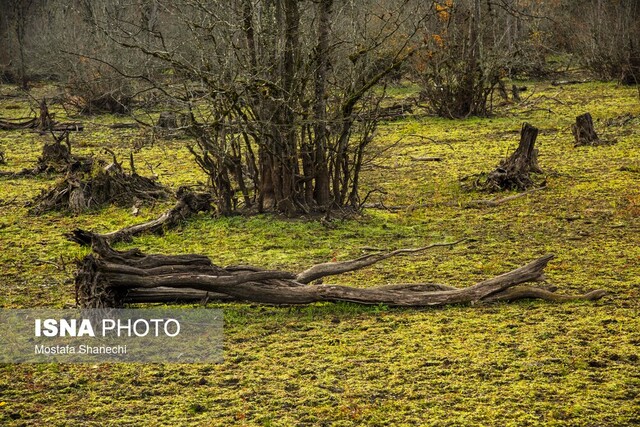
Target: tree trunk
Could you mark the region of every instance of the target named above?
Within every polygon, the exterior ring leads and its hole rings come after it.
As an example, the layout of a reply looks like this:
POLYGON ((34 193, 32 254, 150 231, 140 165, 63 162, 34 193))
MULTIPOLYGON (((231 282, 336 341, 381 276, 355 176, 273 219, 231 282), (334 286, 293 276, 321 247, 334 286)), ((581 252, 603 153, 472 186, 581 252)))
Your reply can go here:
POLYGON ((202 255, 146 255, 135 249, 124 252, 114 251, 103 239, 93 238, 93 254, 87 256, 80 262, 76 278, 76 300, 82 308, 119 307, 127 303, 183 301, 218 298, 273 304, 305 304, 323 301, 346 301, 364 304, 387 304, 393 306, 417 307, 504 300, 508 301, 526 298, 539 298, 551 300, 585 299, 589 300, 601 298, 606 292, 599 290, 582 295, 570 296, 554 295, 551 290, 520 286, 524 282, 544 280, 543 270, 554 255, 546 255, 522 267, 467 288, 461 288, 429 283, 388 285, 364 289, 338 285, 310 283, 326 277, 360 269, 391 257, 419 252, 437 246, 449 246, 453 244, 438 244, 416 249, 402 249, 383 254, 369 255, 350 261, 317 264, 299 273, 266 270, 251 266, 218 267, 202 255))
POLYGON ((330 19, 333 0, 322 0, 319 4, 318 41, 316 53, 317 53, 317 68, 315 78, 315 103, 314 107, 315 119, 315 127, 314 131, 315 141, 315 162, 315 179, 314 198, 316 203, 321 207, 329 208, 330 196, 330 192, 329 173, 327 161, 327 130, 326 93, 326 83, 329 64, 329 41, 330 19))
POLYGON ((572 125, 572 133, 576 141, 575 146, 596 145, 601 145, 603 142, 599 138, 595 131, 591 114, 589 112, 576 117, 576 123, 572 125))

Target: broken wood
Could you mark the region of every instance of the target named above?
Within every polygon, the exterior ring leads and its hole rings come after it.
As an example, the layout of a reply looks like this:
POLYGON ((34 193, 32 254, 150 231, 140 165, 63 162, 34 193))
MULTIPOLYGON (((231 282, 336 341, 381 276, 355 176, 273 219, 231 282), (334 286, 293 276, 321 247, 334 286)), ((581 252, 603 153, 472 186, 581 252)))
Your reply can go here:
POLYGON ((66 235, 68 239, 81 245, 90 245, 95 238, 104 240, 110 244, 121 241, 130 241, 131 237, 145 233, 151 233, 162 234, 167 230, 176 226, 191 216, 203 211, 211 211, 211 193, 194 193, 181 186, 177 193, 178 201, 175 206, 161 215, 157 218, 149 221, 123 228, 113 232, 101 234, 90 231, 79 229, 74 230, 66 235))
POLYGON ((108 126, 109 128, 114 129, 135 129, 140 127, 140 123, 116 123, 108 126))
POLYGON ((42 132, 53 131, 67 132, 72 131, 82 131, 84 126, 80 123, 59 123, 54 120, 54 115, 50 114, 45 98, 39 103, 39 112, 35 117, 25 120, 17 119, 13 120, 9 119, 0 119, 0 130, 9 130, 32 129, 42 132))
POLYGON ((77 304, 84 308, 119 307, 129 303, 162 302, 181 302, 219 298, 271 304, 305 304, 323 301, 345 301, 363 304, 385 304, 393 306, 417 307, 456 304, 471 304, 489 301, 509 301, 531 297, 554 301, 570 299, 596 300, 606 294, 601 290, 579 295, 559 296, 548 290, 520 285, 527 282, 544 280, 543 270, 554 255, 546 255, 524 266, 466 288, 460 288, 430 283, 384 285, 370 288, 359 288, 329 284, 317 284, 319 279, 360 269, 392 257, 421 252, 433 247, 450 246, 456 243, 437 244, 415 249, 401 249, 387 253, 368 255, 350 261, 317 264, 299 273, 269 270, 246 266, 218 267, 203 255, 146 255, 138 250, 118 251, 111 248, 105 240, 98 237, 92 240, 93 252, 78 263, 78 270, 75 277, 77 304))
POLYGON ((467 208, 492 207, 498 206, 501 204, 523 197, 532 193, 536 191, 541 190, 546 188, 546 186, 539 187, 533 188, 524 192, 502 198, 496 198, 488 200, 484 199, 469 202, 464 206, 467 208))
POLYGON ((93 165, 93 159, 89 157, 76 156, 71 153, 71 145, 68 132, 64 132, 60 135, 55 135, 52 131, 52 135, 54 139, 54 143, 45 143, 41 155, 38 159, 36 165, 30 169, 25 168, 17 172, 10 172, 4 171, 0 172, 0 177, 4 177, 15 178, 27 176, 35 176, 43 174, 62 174, 70 172, 86 172, 90 171, 93 165))
POLYGON ((417 156, 410 156, 411 160, 414 161, 434 162, 439 162, 443 160, 443 158, 442 157, 432 156, 421 157, 417 156))
POLYGON ((609 143, 601 140, 595 131, 591 114, 589 112, 576 117, 576 123, 571 126, 572 133, 575 139, 574 147, 583 146, 591 146, 608 145, 609 143))
POLYGON ((91 160, 91 169, 87 169, 81 165, 77 170, 71 165, 69 173, 49 190, 45 190, 27 205, 31 214, 40 214, 51 211, 69 211, 73 213, 78 213, 112 204, 123 206, 130 206, 137 202, 151 201, 168 198, 170 194, 167 189, 152 179, 138 175, 135 171, 127 174, 114 157, 113 163, 107 165, 103 160, 91 160))
POLYGON ((502 162, 497 168, 486 176, 486 180, 482 181, 482 176, 476 180, 476 186, 484 190, 492 192, 507 190, 515 190, 524 191, 536 186, 541 186, 545 184, 537 184, 531 176, 531 174, 544 174, 538 165, 537 158, 537 150, 534 146, 538 133, 538 129, 525 122, 521 130, 521 138, 518 147, 510 157, 502 162))

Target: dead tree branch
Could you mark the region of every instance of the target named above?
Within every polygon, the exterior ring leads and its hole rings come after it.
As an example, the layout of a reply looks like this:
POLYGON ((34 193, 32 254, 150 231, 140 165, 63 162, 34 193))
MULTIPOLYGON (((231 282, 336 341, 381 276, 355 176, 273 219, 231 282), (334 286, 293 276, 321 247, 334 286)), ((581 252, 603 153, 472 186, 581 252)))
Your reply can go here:
POLYGON ((307 284, 313 280, 363 268, 394 256, 419 252, 433 247, 449 246, 454 243, 435 244, 416 249, 401 249, 387 253, 367 256, 339 263, 324 263, 313 266, 298 274, 285 271, 275 271, 243 266, 220 268, 202 255, 146 255, 137 250, 122 252, 112 249, 103 238, 95 237, 92 243, 93 253, 80 261, 75 280, 77 302, 82 307, 119 307, 129 303, 185 301, 206 300, 222 296, 226 300, 240 300, 272 304, 305 304, 323 301, 347 301, 362 304, 387 304, 393 306, 417 307, 456 304, 471 304, 488 301, 509 301, 532 297, 555 301, 574 299, 594 300, 606 295, 604 291, 595 291, 581 295, 560 296, 541 288, 518 286, 527 282, 544 280, 543 270, 554 255, 546 255, 524 266, 466 288, 458 288, 430 283, 414 284, 398 284, 367 288, 358 288, 334 284, 307 284))

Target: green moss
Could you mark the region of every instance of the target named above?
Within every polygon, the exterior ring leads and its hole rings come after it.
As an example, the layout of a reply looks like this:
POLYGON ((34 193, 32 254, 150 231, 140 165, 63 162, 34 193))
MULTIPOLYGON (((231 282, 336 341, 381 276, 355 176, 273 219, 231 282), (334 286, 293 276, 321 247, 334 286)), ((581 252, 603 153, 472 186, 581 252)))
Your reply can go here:
MULTIPOLYGON (((120 248, 138 247, 147 252, 208 254, 218 264, 245 263, 295 271, 312 263, 359 256, 365 247, 392 249, 466 237, 468 242, 451 248, 440 248, 409 258, 400 258, 334 280, 359 287, 393 282, 439 282, 463 287, 517 266, 547 252, 557 255, 547 269, 549 281, 569 293, 604 287, 612 294, 600 302, 556 304, 532 301, 498 305, 414 310, 347 304, 314 304, 302 307, 277 307, 248 304, 209 304, 225 311, 225 360, 220 365, 0 365, 0 425, 288 425, 567 426, 622 426, 638 424, 637 404, 640 397, 640 321, 639 311, 640 249, 637 238, 640 227, 640 176, 634 171, 640 152, 640 106, 635 89, 598 82, 557 88, 541 82, 526 82, 531 96, 519 104, 496 106, 494 118, 456 121, 420 116, 382 125, 372 148, 379 153, 363 174, 363 194, 376 187, 387 194, 374 193, 369 202, 405 207, 395 212, 372 208, 359 217, 326 225, 310 220, 289 220, 272 216, 213 218, 202 214, 163 236, 142 236, 120 248), (539 164, 548 174, 548 188, 493 208, 464 209, 467 202, 492 196, 460 190, 459 177, 492 169, 517 145, 523 120, 539 127, 539 164), (576 116, 590 110, 602 139, 617 140, 615 146, 574 148, 570 127, 576 116), (626 113, 637 118, 621 125, 608 120, 626 113), (441 162, 413 161, 422 155, 443 157, 441 162)), ((40 306, 61 307, 73 305, 73 262, 88 252, 65 240, 62 233, 77 227, 106 231, 155 217, 172 202, 142 208, 137 218, 127 209, 112 207, 74 217, 55 213, 30 218, 23 204, 58 178, 42 177, 0 181, 1 307, 22 308, 40 306)), ((124 161, 133 150, 141 174, 151 165, 162 181, 174 188, 206 179, 194 165, 183 140, 152 140, 141 130, 111 130, 105 125, 125 118, 91 117, 82 133, 71 135, 75 153, 88 155, 108 146, 124 161)), ((27 132, 2 132, 0 146, 10 162, 2 170, 17 170, 33 166, 47 137, 27 132)), ((393 98, 405 96, 413 89, 404 87, 391 90, 393 98)), ((0 100, 0 114, 8 118, 6 107, 17 100, 0 100)))

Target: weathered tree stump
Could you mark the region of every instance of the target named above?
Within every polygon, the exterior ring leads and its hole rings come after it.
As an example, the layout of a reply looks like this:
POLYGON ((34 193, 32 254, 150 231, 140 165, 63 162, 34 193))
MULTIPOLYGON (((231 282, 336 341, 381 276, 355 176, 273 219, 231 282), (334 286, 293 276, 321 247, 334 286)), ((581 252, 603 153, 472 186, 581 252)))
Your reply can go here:
POLYGON ((513 84, 512 87, 512 94, 513 100, 517 102, 521 101, 520 93, 520 89, 517 85, 513 84))
POLYGON ((78 263, 79 268, 75 276, 77 304, 84 308, 120 307, 128 303, 161 302, 180 302, 221 298, 227 300, 238 300, 272 304, 305 304, 323 301, 345 301, 363 304, 385 304, 393 306, 420 307, 498 301, 510 301, 526 298, 538 298, 554 301, 563 301, 576 299, 593 300, 605 295, 605 291, 599 290, 580 295, 556 295, 553 290, 519 285, 531 281, 544 280, 543 270, 554 255, 546 255, 522 267, 467 288, 456 288, 451 286, 429 283, 387 285, 369 288, 359 288, 329 284, 318 284, 319 279, 360 269, 392 257, 420 252, 438 246, 450 246, 455 243, 437 244, 415 249, 401 249, 387 253, 368 255, 348 261, 317 264, 299 273, 265 269, 249 266, 218 267, 203 255, 146 255, 135 249, 123 252, 112 249, 103 238, 94 238, 92 244, 93 252, 78 263))
POLYGON ((168 198, 170 194, 167 189, 152 179, 138 175, 135 171, 129 173, 125 172, 120 163, 116 161, 114 156, 114 162, 105 166, 106 162, 92 159, 91 164, 93 170, 87 170, 81 165, 76 171, 71 164, 71 169, 65 178, 48 190, 44 190, 33 200, 28 204, 30 213, 36 215, 51 211, 69 211, 73 213, 78 213, 112 204, 123 206, 130 206, 139 200, 141 202, 168 198))
POLYGON ((178 115, 174 112, 168 111, 164 111, 160 113, 157 123, 157 126, 160 128, 172 130, 178 128, 178 115))
POLYGON ((544 173, 539 166, 537 160, 537 151, 534 147, 538 133, 538 129, 525 122, 521 130, 521 137, 518 148, 509 158, 502 162, 499 167, 487 175, 485 182, 478 182, 480 188, 490 191, 516 190, 523 191, 531 188, 537 186, 536 182, 532 179, 531 174, 542 174, 544 173))
POLYGON ((44 174, 62 174, 72 172, 82 171, 86 172, 90 171, 93 163, 93 159, 89 157, 74 156, 71 152, 71 145, 68 136, 68 132, 64 132, 62 135, 54 136, 54 143, 46 143, 43 147, 42 153, 34 167, 30 169, 26 168, 17 172, 11 172, 1 171, 0 176, 14 178, 28 176, 34 176, 44 174), (65 144, 61 143, 65 140, 65 144))
POLYGON ((575 147, 582 146, 590 146, 607 145, 608 143, 601 140, 595 131, 591 114, 589 112, 576 117, 576 123, 572 125, 572 133, 575 139, 575 147))

